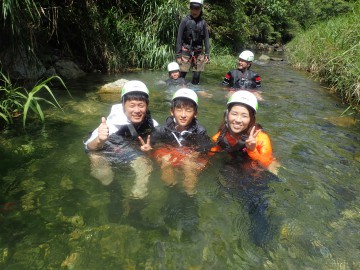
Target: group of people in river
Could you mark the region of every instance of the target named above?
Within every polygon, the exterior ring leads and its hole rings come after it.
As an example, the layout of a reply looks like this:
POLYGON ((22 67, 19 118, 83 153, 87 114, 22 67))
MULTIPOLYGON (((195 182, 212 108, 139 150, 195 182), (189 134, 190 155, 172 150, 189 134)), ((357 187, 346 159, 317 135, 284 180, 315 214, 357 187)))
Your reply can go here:
MULTIPOLYGON (((261 87, 261 80, 258 74, 250 70, 254 57, 253 52, 246 50, 240 53, 237 68, 227 72, 221 84, 229 89, 229 97, 226 104, 223 119, 216 134, 210 137, 205 127, 199 123, 197 117, 200 110, 198 92, 191 89, 191 85, 199 84, 200 75, 209 59, 209 36, 206 22, 202 18, 202 0, 190 0, 190 14, 181 21, 176 46, 176 61, 169 63, 167 85, 176 86, 176 90, 171 99, 170 114, 162 125, 152 118, 149 108, 150 92, 145 83, 138 80, 126 81, 121 92, 121 103, 113 105, 109 116, 101 118, 101 123, 91 134, 84 144, 91 160, 91 174, 107 186, 114 182, 113 163, 129 164, 136 176, 130 191, 130 198, 141 199, 147 197, 149 180, 156 163, 161 169, 161 178, 167 186, 174 186, 181 182, 185 192, 191 198, 195 194, 199 174, 208 166, 211 158, 218 153, 226 152, 230 158, 220 171, 226 181, 220 181, 223 187, 244 190, 243 196, 248 198, 246 204, 253 214, 254 223, 267 224, 265 212, 267 205, 263 200, 261 193, 269 180, 276 175, 279 164, 273 156, 271 143, 268 135, 256 121, 259 96, 257 89, 261 87), (193 75, 191 84, 184 77, 192 67, 193 75), (176 171, 181 170, 181 181, 176 171), (267 178, 259 181, 261 177, 267 178)), ((261 233, 254 233, 256 237, 267 230, 261 229, 261 233)))
POLYGON ((144 198, 147 193, 147 184, 152 171, 152 163, 155 159, 162 169, 162 180, 169 186, 176 185, 177 179, 173 168, 180 168, 184 174, 183 185, 187 194, 195 194, 198 175, 207 165, 211 156, 219 152, 227 152, 233 159, 240 163, 248 163, 276 172, 279 165, 273 156, 270 138, 256 121, 256 113, 258 109, 258 98, 251 91, 262 86, 259 74, 250 70, 251 65, 254 60, 254 54, 247 49, 239 54, 238 68, 227 72, 222 84, 232 90, 227 103, 223 122, 220 126, 218 131, 211 139, 207 134, 206 128, 199 123, 197 119, 199 101, 197 93, 188 87, 188 83, 185 79, 186 73, 193 67, 193 77, 192 84, 198 84, 200 79, 200 72, 204 70, 204 64, 209 61, 209 45, 207 23, 201 18, 202 12, 202 0, 190 0, 190 14, 183 19, 180 24, 176 47, 176 56, 177 60, 168 64, 169 79, 167 85, 176 85, 180 88, 174 94, 171 100, 170 113, 162 126, 152 118, 149 109, 150 94, 148 88, 143 82, 136 80, 126 82, 121 92, 121 104, 113 105, 107 118, 103 117, 100 124, 85 143, 85 149, 91 153, 92 175, 98 179, 106 186, 113 181, 114 176, 111 163, 114 161, 128 163, 133 167, 136 175, 134 185, 131 192, 134 198, 144 198), (202 51, 205 44, 205 52, 202 51))
POLYGON ((136 174, 135 183, 132 192, 133 196, 139 198, 146 196, 148 179, 152 171, 152 160, 158 162, 162 170, 162 179, 168 186, 176 185, 176 176, 173 168, 180 167, 184 174, 183 185, 186 192, 192 195, 196 190, 197 176, 207 165, 212 155, 219 152, 227 152, 232 158, 240 163, 251 162, 262 168, 269 169, 276 163, 273 154, 269 136, 262 130, 255 117, 258 107, 258 101, 254 94, 246 90, 239 90, 234 92, 227 101, 223 122, 220 126, 218 131, 211 139, 207 134, 206 128, 199 123, 197 119, 199 101, 196 92, 188 88, 181 88, 175 92, 171 100, 170 113, 162 126, 152 118, 149 109, 150 94, 147 87, 142 81, 132 80, 125 83, 121 96, 121 104, 113 105, 107 118, 103 117, 99 126, 92 133, 90 137, 85 143, 86 150, 91 152, 93 175, 106 185, 113 181, 113 175, 110 162, 128 162, 133 167, 136 174))

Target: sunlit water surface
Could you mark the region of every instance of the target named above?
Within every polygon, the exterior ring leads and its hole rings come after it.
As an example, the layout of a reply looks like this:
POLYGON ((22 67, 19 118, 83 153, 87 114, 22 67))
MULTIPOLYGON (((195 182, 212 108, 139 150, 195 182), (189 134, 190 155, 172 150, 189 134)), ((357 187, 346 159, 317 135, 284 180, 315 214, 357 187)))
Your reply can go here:
MULTIPOLYGON (((271 62, 267 64, 254 64, 252 68, 262 75, 262 95, 257 118, 271 137, 275 156, 282 164, 277 179, 266 179, 265 188, 248 192, 225 188, 221 183, 224 177, 221 173, 226 156, 219 155, 211 160, 211 164, 200 175, 196 194, 190 198, 180 186, 168 187, 160 179, 160 168, 155 164, 150 180, 147 197, 138 201, 128 196, 135 174, 127 164, 116 165, 114 182, 107 187, 90 175, 90 161, 81 144, 89 132, 99 125, 102 116, 108 115, 112 103, 99 100, 96 92, 99 86, 122 78, 143 80, 151 91, 150 109, 154 118, 162 124, 169 113, 169 101, 173 91, 158 83, 167 77, 166 71, 142 72, 113 75, 92 74, 67 84, 74 98, 55 90, 65 113, 49 108, 45 126, 31 124, 26 135, 19 131, 6 131, 1 134, 0 155, 0 269, 248 269, 360 269, 360 202, 359 123, 344 125, 338 117, 347 107, 304 73, 293 70, 283 62, 271 62), (255 200, 257 207, 250 207, 255 200)), ((200 96, 199 121, 207 128, 210 135, 215 133, 222 119, 226 101, 226 93, 219 83, 227 71, 208 65, 196 90, 204 90, 213 97, 200 96)))

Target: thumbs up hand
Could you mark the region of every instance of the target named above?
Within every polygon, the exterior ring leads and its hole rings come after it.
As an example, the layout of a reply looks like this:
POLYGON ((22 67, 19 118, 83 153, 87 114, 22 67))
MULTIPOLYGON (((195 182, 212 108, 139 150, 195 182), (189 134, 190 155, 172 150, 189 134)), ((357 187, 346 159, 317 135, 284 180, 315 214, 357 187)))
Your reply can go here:
POLYGON ((108 139, 109 135, 109 128, 107 124, 106 123, 106 118, 104 117, 102 117, 101 123, 98 128, 98 138, 100 142, 104 142, 108 139))

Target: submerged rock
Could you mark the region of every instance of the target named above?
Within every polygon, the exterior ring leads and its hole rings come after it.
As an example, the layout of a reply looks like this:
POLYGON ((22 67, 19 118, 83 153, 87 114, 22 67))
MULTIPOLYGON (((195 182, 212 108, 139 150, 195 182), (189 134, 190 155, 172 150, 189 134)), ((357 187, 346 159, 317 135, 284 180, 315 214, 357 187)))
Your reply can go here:
POLYGON ((354 117, 348 116, 340 116, 336 117, 332 117, 326 118, 324 119, 330 122, 330 123, 335 125, 337 126, 346 127, 350 127, 356 125, 357 121, 354 117))
POLYGON ((360 162, 360 153, 357 153, 354 157, 354 159, 358 162, 360 162))
POLYGON ((61 263, 61 267, 63 268, 67 267, 68 269, 72 269, 74 267, 79 256, 79 253, 78 252, 74 252, 67 256, 65 260, 61 263))

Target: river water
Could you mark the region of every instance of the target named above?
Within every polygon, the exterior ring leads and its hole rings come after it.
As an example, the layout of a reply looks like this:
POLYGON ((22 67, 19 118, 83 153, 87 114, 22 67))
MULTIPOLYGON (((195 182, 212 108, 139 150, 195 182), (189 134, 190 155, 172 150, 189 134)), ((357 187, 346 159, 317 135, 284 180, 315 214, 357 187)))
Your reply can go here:
MULTIPOLYGON (((358 195, 360 191, 360 125, 339 117, 347 107, 305 73, 293 70, 284 62, 271 62, 267 64, 254 64, 252 69, 259 72, 262 78, 262 95, 257 118, 271 138, 274 154, 281 164, 277 178, 265 174, 263 185, 250 185, 247 191, 224 187, 224 155, 215 156, 208 167, 200 175, 195 196, 188 196, 179 185, 168 187, 160 180, 161 170, 155 163, 148 187, 148 195, 143 199, 133 199, 128 195, 136 173, 126 163, 114 167, 115 180, 109 185, 104 185, 90 174, 90 160, 83 148, 83 141, 89 132, 99 125, 102 116, 108 115, 112 102, 99 99, 96 93, 98 87, 121 78, 143 80, 151 91, 150 107, 153 117, 161 123, 169 113, 169 101, 173 91, 158 83, 167 77, 166 71, 151 71, 112 75, 93 74, 67 84, 73 99, 56 89, 55 93, 63 107, 64 113, 50 108, 46 111, 47 119, 45 126, 34 124, 28 127, 27 133, 17 130, 9 130, 1 133, 0 156, 0 269, 247 269, 360 269, 360 200, 358 195)), ((215 134, 223 116, 227 93, 219 84, 227 71, 209 64, 196 90, 204 90, 213 97, 200 96, 199 121, 207 128, 210 135, 215 134)))

